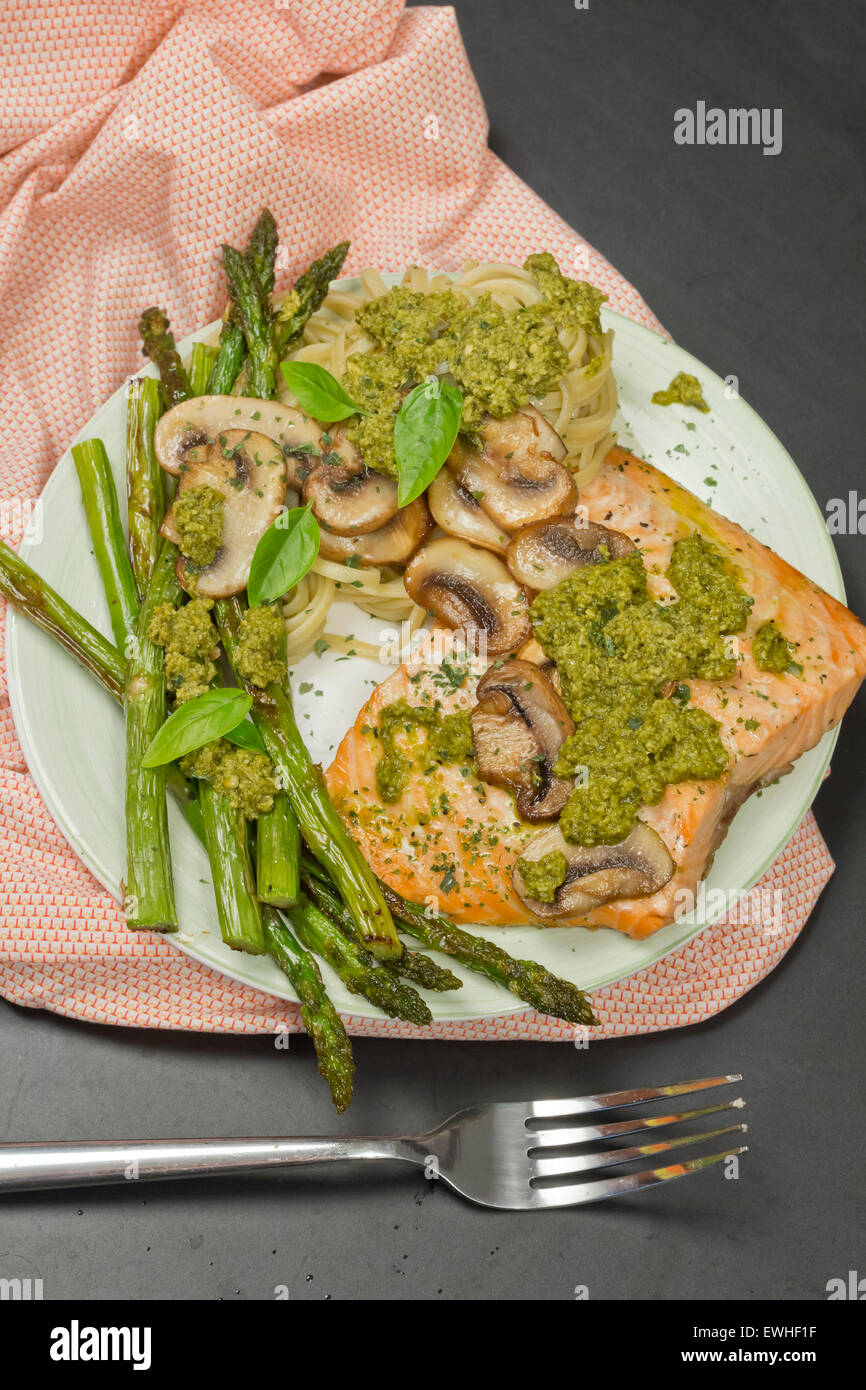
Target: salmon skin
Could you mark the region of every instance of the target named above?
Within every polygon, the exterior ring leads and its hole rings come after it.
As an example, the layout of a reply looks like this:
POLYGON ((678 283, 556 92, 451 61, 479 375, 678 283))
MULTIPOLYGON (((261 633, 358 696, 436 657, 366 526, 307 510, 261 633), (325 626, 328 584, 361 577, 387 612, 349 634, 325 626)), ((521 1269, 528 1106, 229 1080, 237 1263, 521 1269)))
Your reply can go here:
POLYGON ((581 491, 580 504, 588 519, 627 534, 641 549, 651 593, 660 598, 673 593, 665 574, 675 540, 697 530, 738 568, 742 586, 755 600, 746 631, 738 640, 737 675, 719 683, 690 678, 691 702, 717 719, 730 762, 722 780, 668 785, 658 805, 643 807, 639 817, 660 835, 674 860, 675 872, 667 884, 651 897, 614 900, 582 916, 539 923, 519 899, 510 882, 515 861, 541 827, 520 822, 511 793, 480 782, 470 767, 442 766, 433 775, 415 774, 398 804, 381 806, 376 789, 375 768, 382 751, 375 729, 381 708, 400 698, 419 705, 426 694, 441 701, 443 713, 472 708, 482 664, 470 660, 464 681, 455 689, 453 661, 442 666, 452 635, 438 630, 427 655, 423 651, 376 687, 341 744, 326 777, 331 797, 378 877, 407 899, 441 909, 459 922, 498 925, 607 926, 641 940, 674 920, 676 906, 695 893, 737 809, 752 791, 775 780, 840 721, 866 673, 866 629, 848 609, 734 523, 718 514, 661 472, 620 447, 613 449, 595 479, 581 491), (802 678, 760 670, 751 656, 751 638, 768 619, 776 622, 786 637, 797 642, 802 678))

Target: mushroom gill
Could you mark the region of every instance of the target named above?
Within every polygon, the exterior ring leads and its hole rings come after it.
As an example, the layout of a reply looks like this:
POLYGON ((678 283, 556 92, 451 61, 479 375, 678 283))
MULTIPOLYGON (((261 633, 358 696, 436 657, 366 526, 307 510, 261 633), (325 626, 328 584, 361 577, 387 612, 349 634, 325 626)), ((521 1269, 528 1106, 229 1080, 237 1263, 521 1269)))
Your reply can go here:
POLYGON ((265 436, 278 447, 287 460, 287 475, 290 486, 299 487, 321 452, 321 426, 301 411, 274 401, 222 395, 204 395, 179 403, 160 418, 154 433, 154 448, 161 468, 176 476, 181 476, 194 452, 202 447, 215 446, 227 431, 246 431, 265 436))
POLYGON ((477 500, 485 513, 503 530, 513 532, 531 523, 572 512, 577 502, 577 492, 572 476, 560 461, 565 455, 565 446, 554 430, 534 407, 527 406, 503 420, 486 419, 480 433, 481 448, 476 450, 466 439, 459 437, 447 461, 448 468, 462 488, 477 500))
POLYGON ((449 535, 467 540, 482 547, 501 554, 505 552, 509 539, 509 535, 489 517, 474 496, 461 485, 447 468, 443 468, 429 486, 427 492, 427 500, 435 522, 449 535))
POLYGON ((320 553, 323 558, 342 563, 355 559, 363 566, 405 565, 430 532, 432 523, 423 496, 401 509, 383 526, 371 532, 349 536, 336 534, 323 526, 320 533, 320 553))
POLYGON ((560 813, 572 788, 570 781, 556 777, 553 768, 563 741, 574 731, 574 725, 560 697, 538 667, 527 661, 515 658, 490 667, 478 683, 476 694, 477 702, 470 715, 479 773, 483 781, 508 788, 515 793, 517 811, 522 819, 534 822, 552 819, 560 813))
POLYGON ((480 636, 484 634, 488 654, 495 655, 515 650, 531 635, 527 597, 523 589, 515 583, 502 561, 496 556, 461 539, 442 537, 430 541, 413 557, 404 574, 404 584, 410 596, 447 626, 464 631, 470 644, 480 647, 480 636))
POLYGON ((554 519, 536 522, 520 531, 511 539, 506 552, 506 563, 513 576, 521 583, 536 590, 547 590, 584 567, 619 558, 638 549, 633 541, 624 534, 597 523, 587 522, 582 524, 576 519, 554 519))
POLYGON ((566 862, 565 878, 557 888, 552 903, 529 897, 518 860, 513 872, 513 885, 522 902, 539 918, 581 917, 608 901, 649 896, 659 891, 672 877, 676 865, 657 831, 639 821, 626 838, 616 844, 587 847, 573 844, 566 840, 557 824, 542 831, 529 842, 522 859, 532 864, 553 853, 561 854, 566 862))
POLYGON ((342 428, 322 438, 331 442, 303 484, 303 501, 311 504, 317 519, 333 533, 342 536, 357 536, 377 531, 396 516, 398 509, 397 485, 395 480, 366 468, 342 428))

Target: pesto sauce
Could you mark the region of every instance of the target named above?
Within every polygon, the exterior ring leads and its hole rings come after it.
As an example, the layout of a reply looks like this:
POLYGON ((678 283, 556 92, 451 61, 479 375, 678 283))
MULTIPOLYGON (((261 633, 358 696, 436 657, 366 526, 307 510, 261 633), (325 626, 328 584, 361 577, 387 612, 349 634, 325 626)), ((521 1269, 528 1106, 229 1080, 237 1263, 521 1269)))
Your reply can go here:
POLYGON ((527 896, 543 903, 554 903, 557 890, 566 879, 568 867, 565 855, 560 851, 554 850, 536 860, 531 860, 521 857, 516 862, 522 876, 527 896))
POLYGON ((438 700, 434 705, 412 706, 403 698, 382 707, 376 732, 385 752, 376 765, 376 782, 380 798, 386 803, 394 803, 400 799, 415 768, 428 777, 440 764, 473 763, 474 747, 468 710, 442 715, 438 700), (401 748, 397 742, 397 735, 416 736, 420 730, 426 730, 426 738, 416 738, 411 749, 401 748))
POLYGON ((583 845, 617 842, 631 831, 640 806, 656 804, 669 783, 721 777, 728 763, 716 720, 700 709, 688 708, 688 688, 680 685, 671 699, 663 692, 688 677, 716 680, 731 676, 737 667, 725 644, 726 636, 743 630, 753 605, 722 558, 697 532, 676 542, 667 575, 679 594, 678 602, 662 606, 651 597, 639 553, 583 569, 535 598, 531 612, 536 637, 546 655, 556 663, 564 701, 577 727, 563 744, 554 770, 558 776, 578 779, 559 820, 565 838, 583 845))
POLYGON ((679 404, 692 407, 704 413, 709 413, 710 408, 703 397, 701 384, 696 376, 681 372, 674 377, 666 389, 654 392, 651 398, 652 403, 666 406, 674 404, 679 404))
POLYGON ((179 549, 185 557, 201 568, 208 566, 216 559, 222 542, 224 519, 224 499, 221 493, 206 483, 190 488, 180 488, 172 506, 172 515, 177 529, 179 549))
POLYGON ((271 810, 278 787, 273 765, 266 755, 237 747, 220 737, 192 751, 180 760, 180 767, 186 776, 207 780, 226 798, 234 809, 239 811, 248 819, 252 819, 271 810))
POLYGON ((218 635, 210 616, 213 601, 196 597, 177 609, 167 603, 156 606, 148 630, 148 636, 153 643, 164 649, 164 671, 166 688, 178 705, 206 692, 217 674, 218 635))
POLYGON ((752 642, 752 654, 756 665, 763 670, 779 674, 783 673, 801 676, 803 672, 802 664, 794 660, 799 644, 787 639, 774 622, 766 621, 758 630, 752 642))
MULTIPOLYGON (((544 298, 538 304, 504 311, 485 293, 467 307, 451 290, 425 295, 401 285, 360 308, 355 320, 374 345, 372 351, 352 354, 347 361, 343 379, 344 388, 365 413, 348 425, 348 435, 369 468, 393 477, 397 472, 393 441, 394 421, 406 390, 433 374, 447 369, 463 394, 462 433, 476 436, 485 414, 502 419, 553 388, 568 368, 568 354, 559 337, 560 328, 601 334, 598 309, 607 296, 589 284, 563 277, 553 257, 546 253, 528 258, 526 264, 544 298)), ((604 367, 603 356, 590 363, 590 376, 604 367)))
POLYGON ((281 684, 285 682, 287 672, 286 657, 286 636, 284 620, 277 605, 267 605, 246 610, 241 620, 236 653, 237 668, 242 678, 262 690, 271 682, 281 684))

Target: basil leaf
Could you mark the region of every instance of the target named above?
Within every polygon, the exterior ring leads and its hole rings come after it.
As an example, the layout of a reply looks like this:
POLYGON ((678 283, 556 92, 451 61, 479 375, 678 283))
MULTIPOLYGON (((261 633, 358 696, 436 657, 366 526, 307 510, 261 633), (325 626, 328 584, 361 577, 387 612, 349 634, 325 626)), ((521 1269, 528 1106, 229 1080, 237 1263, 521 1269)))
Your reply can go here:
POLYGON ((251 752, 266 754, 267 750, 255 724, 250 719, 245 719, 234 728, 226 733, 224 737, 235 746, 251 752))
POLYGON ((402 403, 396 418, 394 430, 394 443, 398 472, 398 504, 402 508, 417 498, 437 475, 452 449, 460 427, 462 412, 462 395, 456 387, 435 379, 425 381, 413 389, 402 403))
POLYGON ((141 761, 143 767, 153 767, 168 763, 205 744, 228 733, 246 718, 252 705, 252 698, 240 689, 230 688, 216 688, 193 698, 180 706, 165 722, 151 741, 141 761))
POLYGON ((310 569, 319 554, 320 530, 310 504, 305 507, 297 507, 280 514, 259 540, 252 560, 247 590, 249 604, 253 607, 270 603, 290 590, 310 569))
POLYGON ((333 375, 320 365, 308 362, 287 361, 280 364, 282 372, 287 384, 303 410, 318 420, 329 423, 340 421, 351 415, 365 413, 347 394, 333 375))

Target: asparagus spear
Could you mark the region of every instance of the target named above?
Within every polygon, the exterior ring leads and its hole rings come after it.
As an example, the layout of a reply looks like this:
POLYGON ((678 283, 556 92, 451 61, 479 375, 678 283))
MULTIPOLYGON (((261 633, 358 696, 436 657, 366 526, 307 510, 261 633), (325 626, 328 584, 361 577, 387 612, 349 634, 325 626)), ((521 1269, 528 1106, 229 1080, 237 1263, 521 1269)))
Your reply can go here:
POLYGON ((125 663, 120 653, 82 616, 4 542, 0 541, 0 593, 14 608, 56 639, 82 666, 93 674, 117 701, 122 701, 125 682, 125 663))
POLYGON ((153 378, 147 377, 131 381, 127 391, 127 486, 129 549, 133 573, 140 596, 144 593, 149 582, 159 544, 159 530, 165 511, 165 475, 158 462, 153 447, 154 429, 161 413, 160 384, 153 378))
POLYGON ((247 258, 260 286, 262 294, 268 302, 274 289, 275 277, 275 264, 278 241, 278 233, 275 219, 269 209, 264 208, 257 221, 250 236, 247 252, 247 258))
POLYGON ((111 624, 116 644, 122 649, 128 633, 133 630, 138 612, 138 596, 120 522, 116 491, 107 454, 101 439, 92 439, 73 446, 72 453, 79 479, 82 498, 89 529, 108 604, 111 624))
POLYGON ((257 823, 256 845, 257 867, 256 874, 259 900, 276 907, 289 908, 297 899, 300 880, 300 832, 298 823, 285 792, 279 791, 272 811, 259 816, 257 823))
POLYGON ((167 409, 190 396, 189 382, 170 330, 169 320, 164 311, 154 305, 143 312, 139 322, 139 333, 142 339, 144 354, 150 357, 159 371, 167 409))
POLYGON ((217 356, 217 350, 201 341, 193 344, 190 356, 188 372, 191 396, 198 396, 205 393, 217 356))
POLYGON ((237 596, 216 601, 215 614, 223 647, 237 679, 245 685, 253 700, 252 714, 267 751, 275 765, 308 846, 334 879, 355 923, 358 940, 380 959, 391 959, 403 950, 382 893, 369 867, 331 803, 320 771, 312 762, 299 731, 288 693, 274 682, 264 690, 246 684, 236 666, 238 634, 243 608, 237 596))
POLYGON ((540 1012, 580 1025, 591 1026, 598 1024, 588 997, 574 985, 552 974, 536 962, 514 958, 501 948, 458 927, 442 914, 428 915, 425 908, 406 901, 383 884, 384 894, 391 910, 403 929, 426 945, 449 956, 506 988, 540 1012))
POLYGON ((207 394, 230 394, 246 357, 246 343, 243 330, 230 316, 225 321, 221 330, 218 353, 207 384, 207 394))
POLYGON ((243 816, 232 808, 228 800, 207 781, 202 781, 198 790, 206 842, 212 873, 222 939, 231 948, 253 954, 264 954, 265 942, 260 909, 248 853, 246 821, 243 816))
POLYGON ((304 1027, 311 1039, 317 1054, 319 1071, 328 1084, 336 1110, 340 1114, 347 1108, 352 1098, 353 1080, 355 1070, 350 1041, 342 1021, 326 992, 319 968, 312 954, 304 948, 273 907, 263 907, 262 912, 265 941, 268 953, 288 977, 299 999, 304 1027))
MULTIPOLYGON (((452 972, 442 967, 428 955, 404 948, 402 953, 396 961, 386 962, 387 968, 417 985, 438 992, 454 990, 462 987, 463 981, 452 972)), ((316 873, 304 872, 302 876, 303 885, 310 898, 349 938, 354 940, 354 922, 338 895, 316 873)))
POLYGON ((177 601, 179 593, 174 568, 174 547, 164 541, 157 557, 152 577, 133 633, 127 641, 128 664, 124 706, 126 718, 126 825, 127 871, 124 904, 129 928, 174 931, 177 927, 167 821, 165 766, 144 767, 141 759, 165 718, 165 695, 163 653, 146 635, 158 604, 177 601))
POLYGON ((275 394, 277 357, 272 338, 270 304, 250 259, 234 248, 224 244, 222 248, 223 260, 231 296, 239 322, 243 330, 250 359, 251 372, 249 394, 268 400, 275 394))
POLYGON ((298 341, 310 317, 320 306, 328 292, 330 282, 336 278, 345 260, 350 244, 346 241, 335 246, 316 261, 296 280, 293 291, 275 311, 273 329, 274 346, 279 357, 298 341))
MULTIPOLYGON (((0 593, 14 609, 57 640, 82 667, 90 672, 111 696, 122 706, 125 686, 125 663, 119 652, 44 580, 4 543, 0 541, 0 593)), ((201 839, 202 832, 196 788, 173 763, 167 770, 168 785, 187 819, 201 839)))
POLYGON ((302 943, 328 962, 351 992, 363 995, 389 1015, 420 1025, 428 1024, 433 1020, 428 1006, 411 986, 404 985, 393 972, 377 962, 371 954, 354 941, 349 940, 330 918, 320 911, 305 894, 301 893, 296 904, 286 913, 302 943))

